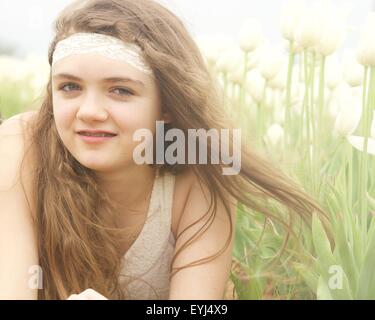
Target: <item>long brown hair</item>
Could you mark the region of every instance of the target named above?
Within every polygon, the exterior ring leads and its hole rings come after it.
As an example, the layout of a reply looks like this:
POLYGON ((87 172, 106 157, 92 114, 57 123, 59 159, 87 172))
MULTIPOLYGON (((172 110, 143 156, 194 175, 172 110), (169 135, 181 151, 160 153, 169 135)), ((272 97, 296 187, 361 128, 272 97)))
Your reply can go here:
MULTIPOLYGON (((50 78, 45 97, 33 125, 32 144, 37 159, 35 177, 35 204, 40 264, 43 271, 43 289, 39 291, 38 299, 66 299, 70 294, 80 292, 90 287, 112 299, 127 298, 118 282, 122 259, 114 226, 111 203, 97 182, 95 172, 81 165, 68 151, 60 139, 56 129, 53 116, 51 84, 50 78), (102 208, 104 215, 97 214, 98 207, 102 208)), ((139 45, 142 49, 144 57, 153 70, 160 90, 163 108, 172 115, 173 121, 169 126, 186 131, 191 128, 215 129, 231 129, 235 126, 226 114, 218 85, 210 74, 199 49, 178 17, 158 3, 150 0, 89 0, 75 2, 62 12, 56 21, 56 34, 50 46, 49 61, 51 66, 53 53, 57 42, 76 32, 92 32, 105 34, 139 45)), ((262 213, 274 221, 278 221, 288 228, 289 224, 273 214, 266 203, 268 199, 273 199, 286 207, 289 213, 300 217, 309 223, 313 211, 321 212, 319 206, 295 183, 243 141, 241 151, 241 172, 237 175, 222 175, 224 164, 214 165, 160 165, 161 173, 168 171, 176 175, 185 171, 189 166, 200 181, 209 187, 211 199, 210 210, 212 214, 211 224, 215 217, 218 199, 222 200, 228 214, 230 233, 224 248, 215 255, 171 271, 171 278, 182 268, 212 260, 229 246, 234 222, 231 218, 230 207, 232 199, 250 209, 262 213)), ((172 263, 184 248, 196 237, 197 233, 174 256, 172 263)))

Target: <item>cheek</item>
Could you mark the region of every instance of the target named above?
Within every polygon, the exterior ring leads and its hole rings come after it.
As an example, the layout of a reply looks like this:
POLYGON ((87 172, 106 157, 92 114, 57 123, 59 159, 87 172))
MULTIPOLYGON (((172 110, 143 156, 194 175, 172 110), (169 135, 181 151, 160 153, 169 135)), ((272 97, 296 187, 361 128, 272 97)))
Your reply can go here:
POLYGON ((154 132, 155 128, 155 124, 156 120, 160 119, 160 115, 156 109, 152 106, 142 105, 144 106, 134 109, 122 110, 122 112, 118 112, 116 116, 117 124, 122 132, 132 133, 133 134, 136 130, 141 129, 148 129, 154 132))
POLYGON ((62 128, 66 127, 71 123, 74 118, 74 117, 76 110, 66 102, 62 102, 60 99, 56 98, 54 99, 53 100, 53 111, 56 124, 57 127, 62 128))

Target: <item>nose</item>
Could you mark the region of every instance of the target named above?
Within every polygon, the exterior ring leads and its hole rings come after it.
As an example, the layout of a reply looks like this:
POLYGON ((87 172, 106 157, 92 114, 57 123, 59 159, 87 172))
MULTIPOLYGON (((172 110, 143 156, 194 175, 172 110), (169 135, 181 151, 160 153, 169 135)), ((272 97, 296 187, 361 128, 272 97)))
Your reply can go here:
POLYGON ((97 121, 104 121, 108 118, 108 114, 100 99, 97 94, 96 94, 92 92, 91 93, 87 93, 87 94, 83 99, 76 116, 79 119, 86 122, 97 121))

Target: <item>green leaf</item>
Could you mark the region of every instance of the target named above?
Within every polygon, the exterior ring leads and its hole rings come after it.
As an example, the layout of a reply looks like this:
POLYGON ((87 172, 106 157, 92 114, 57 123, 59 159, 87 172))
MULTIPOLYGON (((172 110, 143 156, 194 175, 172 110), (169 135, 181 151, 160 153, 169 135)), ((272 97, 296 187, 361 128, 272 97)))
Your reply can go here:
POLYGON ((375 299, 375 240, 375 234, 372 232, 369 236, 369 243, 364 257, 364 261, 362 267, 360 271, 359 278, 358 289, 356 297, 358 299, 375 299))
POLYGON ((317 300, 333 300, 331 294, 330 290, 328 287, 326 282, 322 276, 320 276, 318 281, 317 290, 317 300))
POLYGON ((312 220, 312 234, 314 247, 318 258, 318 263, 322 266, 327 270, 329 266, 336 264, 331 248, 329 240, 325 232, 320 220, 314 212, 312 220))

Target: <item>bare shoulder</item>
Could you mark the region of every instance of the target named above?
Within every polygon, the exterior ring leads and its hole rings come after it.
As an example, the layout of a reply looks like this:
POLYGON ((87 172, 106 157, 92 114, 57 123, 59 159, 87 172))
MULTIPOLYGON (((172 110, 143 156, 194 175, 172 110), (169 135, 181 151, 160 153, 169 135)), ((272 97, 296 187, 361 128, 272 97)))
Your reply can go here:
POLYGON ((196 177, 193 170, 189 169, 184 172, 180 174, 175 176, 175 182, 173 199, 172 212, 172 231, 176 239, 178 227, 181 216, 186 204, 190 191, 193 185, 197 178, 196 177))
POLYGON ((28 132, 29 125, 36 115, 36 111, 32 111, 16 115, 4 121, 0 126, 0 175, 2 178, 0 184, 0 188, 8 189, 15 185, 21 177, 23 185, 28 201, 29 199, 32 206, 32 174, 35 163, 35 155, 33 151, 30 147, 30 141, 28 132))
MULTIPOLYGON (((176 176, 174 193, 172 211, 172 230, 176 240, 177 231, 179 227, 182 215, 187 205, 189 198, 197 199, 196 205, 200 205, 197 202, 204 207, 202 210, 206 210, 210 202, 210 187, 206 184, 201 182, 191 169, 190 169, 185 172, 176 176)), ((228 196, 229 204, 231 213, 233 218, 236 219, 237 201, 235 198, 228 196)), ((227 221, 227 214, 225 210, 218 210, 217 218, 223 221, 227 221)), ((223 207, 222 204, 221 199, 219 199, 220 204, 219 206, 223 207)))
POLYGON ((38 265, 38 257, 37 240, 35 218, 35 205, 32 197, 33 183, 31 166, 32 162, 31 152, 27 152, 28 139, 25 139, 24 129, 30 118, 31 114, 28 113, 15 116, 7 120, 0 125, 0 262, 0 299, 37 299, 37 290, 25 285, 30 279, 30 266, 34 266, 38 265))
POLYGON ((1 137, 6 137, 10 135, 21 135, 26 133, 25 130, 30 126, 28 126, 35 118, 37 114, 37 111, 30 111, 22 113, 13 116, 7 119, 3 122, 0 125, 0 131, 1 137))

